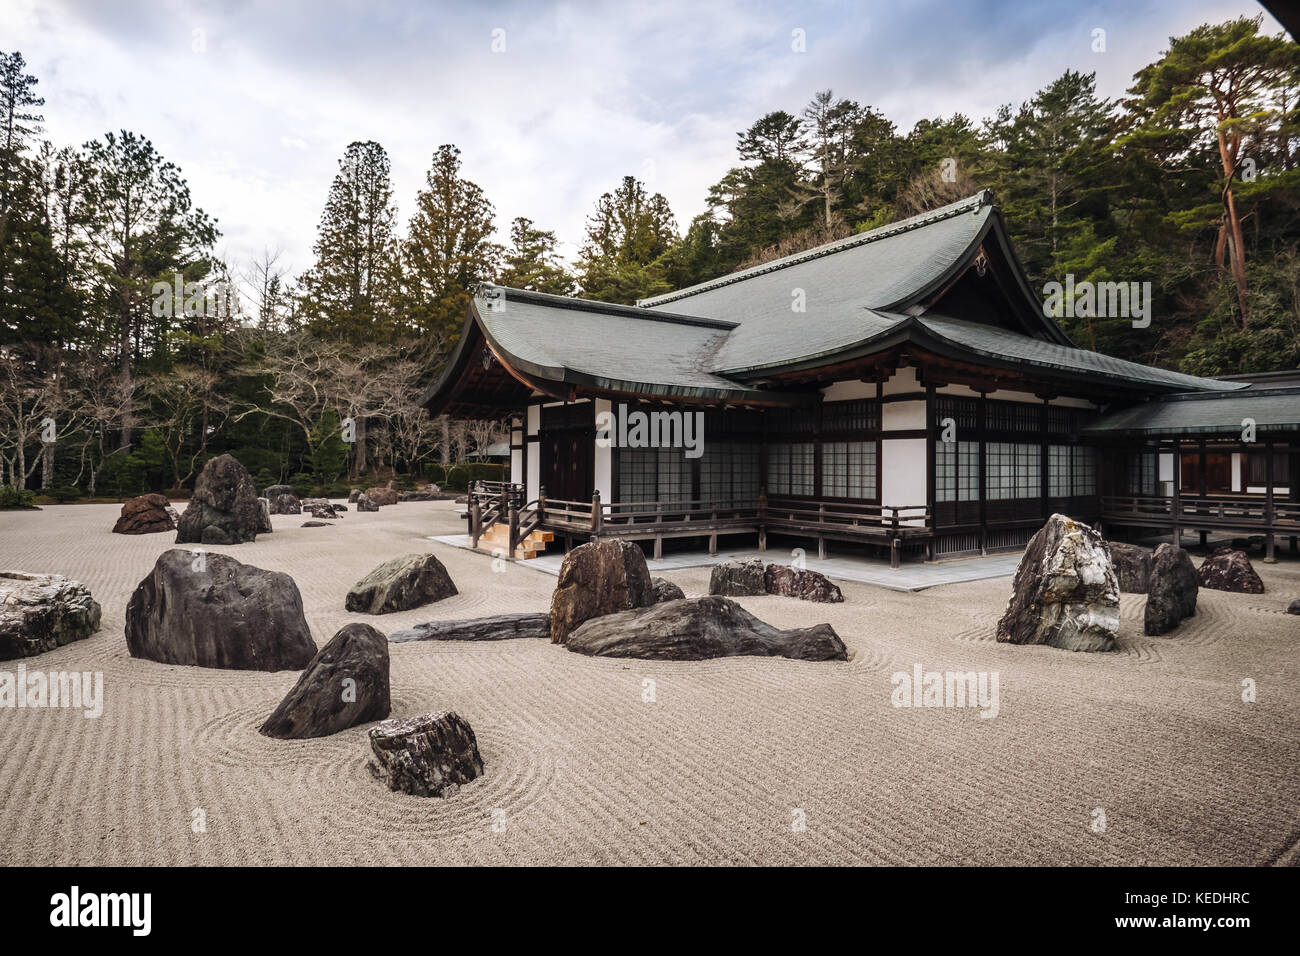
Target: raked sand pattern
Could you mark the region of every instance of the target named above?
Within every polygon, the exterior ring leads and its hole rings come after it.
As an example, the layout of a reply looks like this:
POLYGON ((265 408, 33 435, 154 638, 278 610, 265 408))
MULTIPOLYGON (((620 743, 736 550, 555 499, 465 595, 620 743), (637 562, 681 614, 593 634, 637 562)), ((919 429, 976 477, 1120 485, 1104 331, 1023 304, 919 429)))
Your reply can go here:
MULTIPOLYGON (((117 505, 74 505, 0 514, 0 567, 67 574, 87 584, 104 609, 102 629, 91 638, 26 662, 29 668, 103 671, 106 709, 98 720, 61 710, 0 710, 0 863, 9 864, 1057 864, 1295 864, 1300 833, 1300 618, 1281 613, 1300 592, 1300 561, 1256 565, 1269 590, 1262 596, 1201 591, 1199 614, 1168 638, 1142 636, 1142 596, 1122 597, 1120 652, 1106 655, 998 645, 992 630, 1010 592, 1010 578, 951 585, 911 594, 843 582, 845 604, 825 606, 774 597, 739 599, 760 618, 785 628, 829 620, 851 650, 848 664, 747 658, 688 663, 588 659, 540 641, 392 645, 393 715, 449 708, 467 718, 478 737, 487 773, 445 801, 390 793, 368 775, 364 727, 312 741, 275 741, 255 732, 297 676, 167 666, 129 658, 123 636, 125 603, 173 535, 113 536, 117 505), (894 709, 890 675, 919 663, 927 670, 998 671, 1001 713, 983 720, 975 709, 894 709), (1258 702, 1242 703, 1241 681, 1257 681, 1258 702), (196 807, 206 814, 207 832, 191 831, 196 807), (1094 809, 1105 811, 1106 832, 1093 832, 1094 809), (656 702, 643 701, 644 679, 654 680, 656 702)), ((424 621, 548 608, 554 577, 514 564, 495 574, 491 559, 426 540, 461 529, 454 504, 405 503, 304 530, 299 516, 276 516, 274 533, 250 544, 214 549, 295 577, 318 646, 349 620, 367 620, 386 633, 424 621), (378 618, 344 611, 348 586, 389 556, 432 549, 447 566, 461 594, 433 606, 378 618)), ((707 592, 707 567, 667 573, 690 597, 707 592)))

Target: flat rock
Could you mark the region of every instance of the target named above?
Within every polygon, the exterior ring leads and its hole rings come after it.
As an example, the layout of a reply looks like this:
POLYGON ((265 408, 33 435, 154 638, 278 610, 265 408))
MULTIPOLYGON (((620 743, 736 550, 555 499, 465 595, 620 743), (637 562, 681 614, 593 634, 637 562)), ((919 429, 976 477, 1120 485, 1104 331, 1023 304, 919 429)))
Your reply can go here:
POLYGON ((1042 644, 1077 651, 1112 651, 1119 624, 1119 587, 1105 540, 1092 527, 1057 513, 1029 541, 1014 579, 1012 596, 997 628, 997 641, 1018 644, 1042 644))
POLYGON ((256 490, 249 472, 234 458, 227 454, 209 460, 196 481, 194 491, 178 525, 176 543, 230 544, 255 541, 261 517, 256 490))
POLYGON ((1119 542, 1108 542, 1111 557, 1121 593, 1148 594, 1152 556, 1152 552, 1145 547, 1119 542))
POLYGON ((399 630, 388 635, 388 640, 394 643, 431 640, 438 641, 486 641, 525 638, 550 638, 549 615, 544 612, 497 615, 473 619, 422 623, 408 629, 399 630))
POLYGON ((782 631, 757 619, 732 600, 716 596, 670 601, 588 620, 569 635, 566 647, 571 651, 596 656, 687 661, 732 656, 778 656, 807 661, 847 660, 846 648, 829 624, 782 631))
POLYGON ((42 574, 12 570, 0 572, 0 661, 32 656, 87 637, 99 629, 102 609, 82 583, 57 574, 42 574))
POLYGON ((843 603, 843 596, 840 588, 819 572, 803 569, 799 569, 775 563, 767 565, 764 574, 765 593, 821 603, 843 603))
POLYGON ((1228 548, 1220 548, 1203 562, 1198 572, 1199 583, 1201 587, 1217 590, 1240 593, 1264 593, 1265 588, 1245 551, 1228 548))
POLYGON ((405 610, 444 599, 458 592, 443 564, 432 554, 414 553, 391 559, 374 569, 353 587, 346 596, 345 607, 350 611, 379 614, 405 610))
POLYGON ((1177 627, 1183 619, 1195 614, 1198 592, 1198 580, 1196 570, 1187 551, 1170 543, 1161 543, 1152 556, 1148 592, 1144 616, 1144 633, 1153 636, 1167 633, 1177 627))
POLYGON ((113 533, 134 535, 176 531, 176 513, 164 495, 151 493, 132 498, 123 503, 121 513, 112 529, 113 533))
POLYGON ((296 683, 258 731, 264 735, 282 739, 296 739, 326 736, 363 723, 387 718, 391 711, 388 643, 384 635, 368 624, 355 621, 344 626, 312 659, 296 683))
POLYGON ((302 523, 301 527, 307 528, 310 527, 327 527, 332 526, 328 521, 309 520, 302 523))
POLYGON ((675 584, 662 577, 654 577, 652 581, 653 599, 651 603, 661 603, 665 601, 685 599, 685 595, 681 588, 675 584))
POLYGON ((713 566, 710 577, 709 595, 732 596, 753 596, 766 594, 765 566, 760 559, 726 561, 713 566))
POLYGON ((368 764, 371 773, 391 790, 424 797, 450 797, 462 786, 483 774, 484 766, 474 733, 468 722, 451 710, 386 720, 368 731, 373 758, 368 764))
POLYGON ((138 585, 126 608, 126 644, 131 656, 164 663, 228 669, 273 671, 304 668, 317 652, 306 622, 300 592, 290 575, 243 564, 229 555, 172 549, 160 555, 151 573, 138 585))
POLYGON ((599 616, 649 605, 654 601, 653 587, 643 553, 639 547, 627 541, 606 539, 589 542, 573 549, 565 555, 552 598, 550 613, 550 634, 553 643, 563 644, 570 633, 582 623, 599 616))

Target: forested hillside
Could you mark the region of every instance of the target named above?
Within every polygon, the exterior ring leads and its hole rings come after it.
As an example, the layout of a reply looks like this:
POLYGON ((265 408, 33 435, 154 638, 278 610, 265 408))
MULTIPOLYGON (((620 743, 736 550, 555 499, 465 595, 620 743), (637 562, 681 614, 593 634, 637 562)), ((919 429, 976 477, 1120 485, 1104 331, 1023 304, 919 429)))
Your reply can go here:
POLYGON ((112 132, 78 146, 45 139, 45 100, 20 51, 0 56, 0 485, 45 489, 63 498, 183 488, 212 455, 232 451, 264 484, 286 480, 322 488, 362 474, 446 475, 444 465, 482 456, 500 429, 427 420, 417 401, 453 347, 471 295, 486 282, 628 303, 916 214, 987 188, 995 192, 1035 289, 1054 281, 1151 282, 1151 326, 1117 318, 1061 317, 1067 332, 1083 347, 1201 375, 1300 367, 1300 46, 1261 31, 1260 20, 1239 19, 1176 37, 1117 102, 1098 98, 1094 76, 1070 71, 989 117, 937 116, 903 130, 876 108, 826 90, 758 117, 736 140, 736 163, 709 189, 706 213, 679 224, 666 199, 630 176, 594 197, 577 262, 562 260, 556 235, 521 215, 505 225, 452 144, 436 146, 422 190, 402 200, 410 218, 399 220, 388 155, 376 141, 348 145, 323 205, 311 265, 297 274, 272 250, 252 262, 220 262, 215 253, 221 228, 191 192, 184 175, 139 132, 112 132))

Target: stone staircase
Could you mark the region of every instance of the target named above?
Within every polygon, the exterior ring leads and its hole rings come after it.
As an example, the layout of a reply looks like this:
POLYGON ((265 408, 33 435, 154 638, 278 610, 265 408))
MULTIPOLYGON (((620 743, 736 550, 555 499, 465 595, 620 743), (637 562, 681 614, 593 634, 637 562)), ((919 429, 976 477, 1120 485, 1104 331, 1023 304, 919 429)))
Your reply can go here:
MULTIPOLYGON (((554 533, 547 531, 535 530, 520 542, 516 550, 516 557, 526 560, 537 556, 545 551, 548 543, 554 540, 554 533)), ((479 538, 479 548, 493 552, 500 550, 509 552, 509 528, 505 522, 498 522, 479 538)))

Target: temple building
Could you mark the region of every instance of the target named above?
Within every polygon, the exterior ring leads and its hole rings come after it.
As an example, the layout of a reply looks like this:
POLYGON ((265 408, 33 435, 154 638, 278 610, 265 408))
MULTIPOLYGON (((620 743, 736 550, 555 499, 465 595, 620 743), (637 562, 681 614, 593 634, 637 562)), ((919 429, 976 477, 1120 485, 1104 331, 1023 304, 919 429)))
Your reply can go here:
POLYGON ((528 557, 554 538, 568 543, 612 535, 651 543, 658 556, 666 539, 691 538, 715 551, 719 541, 765 545, 769 533, 864 554, 876 545, 895 563, 1020 549, 1053 511, 1104 524, 1108 536, 1257 536, 1271 557, 1276 539, 1300 536, 1300 494, 1289 478, 1300 463, 1300 373, 1207 380, 1076 348, 1029 285, 990 194, 984 192, 932 212, 628 306, 492 286, 472 302, 463 333, 442 377, 421 400, 432 415, 510 422, 510 481, 471 496, 471 536, 497 534, 513 554, 528 557))

